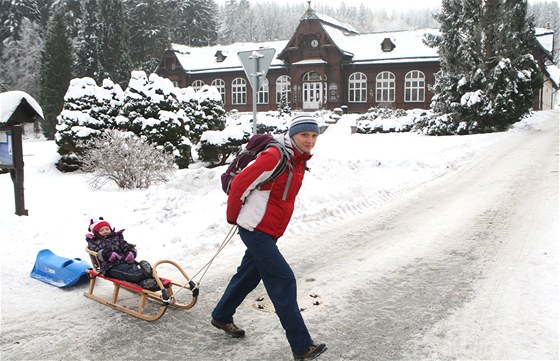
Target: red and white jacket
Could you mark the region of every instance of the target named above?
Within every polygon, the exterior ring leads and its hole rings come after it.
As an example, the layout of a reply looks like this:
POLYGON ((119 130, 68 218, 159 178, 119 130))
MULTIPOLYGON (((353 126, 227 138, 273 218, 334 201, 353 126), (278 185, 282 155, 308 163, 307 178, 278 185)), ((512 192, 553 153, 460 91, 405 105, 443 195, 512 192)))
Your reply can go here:
POLYGON ((275 179, 259 186, 262 182, 269 178, 280 161, 280 153, 277 148, 272 147, 264 151, 239 174, 234 177, 229 193, 226 216, 229 224, 236 224, 250 231, 257 230, 265 233, 277 239, 283 235, 291 218, 294 208, 295 199, 302 184, 307 160, 311 158, 312 154, 302 153, 293 145, 290 137, 286 134, 282 140, 288 150, 293 156, 289 162, 293 165, 291 178, 285 199, 283 200, 289 176, 289 170, 287 169, 275 179))

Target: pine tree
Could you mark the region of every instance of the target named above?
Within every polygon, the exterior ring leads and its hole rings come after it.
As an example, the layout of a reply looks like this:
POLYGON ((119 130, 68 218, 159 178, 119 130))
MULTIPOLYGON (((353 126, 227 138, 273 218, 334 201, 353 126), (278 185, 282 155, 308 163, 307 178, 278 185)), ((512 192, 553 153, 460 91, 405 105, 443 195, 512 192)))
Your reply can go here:
POLYGON ((165 25, 167 14, 165 10, 165 2, 161 0, 143 0, 132 3, 128 12, 130 21, 130 37, 132 46, 130 52, 132 64, 134 69, 148 72, 152 72, 158 64, 165 49, 168 44, 167 33, 165 25))
POLYGON ((41 81, 40 79, 41 92, 40 103, 43 110, 45 120, 42 125, 44 135, 48 139, 53 139, 56 129, 56 118, 63 108, 64 96, 69 85, 70 81, 73 77, 72 45, 66 31, 66 24, 62 12, 57 12, 51 21, 45 41, 41 62, 41 81))
POLYGON ((116 83, 125 88, 130 77, 131 65, 129 45, 129 34, 122 1, 118 0, 102 0, 100 6, 100 14, 99 21, 101 25, 101 41, 100 45, 101 53, 100 61, 103 72, 102 78, 110 78, 116 83))
POLYGON ((217 6, 214 0, 177 0, 169 2, 167 13, 172 14, 168 25, 169 37, 171 41, 192 46, 206 46, 215 44, 218 38, 218 29, 217 6))
POLYGON ((75 67, 77 77, 89 77, 94 79, 98 82, 102 81, 100 58, 100 52, 101 30, 98 15, 98 4, 97 0, 86 0, 81 3, 81 7, 82 18, 80 24, 80 28, 78 32, 76 51, 76 60, 75 67))
POLYGON ((529 112, 537 90, 542 83, 539 77, 538 67, 531 54, 535 44, 534 30, 531 20, 526 18, 527 0, 447 0, 443 0, 442 12, 435 17, 440 23, 440 36, 426 36, 426 44, 438 47, 441 70, 436 76, 436 82, 433 88, 435 94, 432 104, 433 110, 442 117, 442 132, 446 134, 452 133, 483 132, 506 129, 509 125, 519 120, 529 112))

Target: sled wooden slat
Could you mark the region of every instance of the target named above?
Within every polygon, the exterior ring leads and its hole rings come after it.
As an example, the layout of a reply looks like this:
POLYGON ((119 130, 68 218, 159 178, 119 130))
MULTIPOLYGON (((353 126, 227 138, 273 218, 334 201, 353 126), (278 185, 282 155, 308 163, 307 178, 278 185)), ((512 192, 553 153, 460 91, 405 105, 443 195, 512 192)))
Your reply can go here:
POLYGON ((100 272, 100 263, 96 252, 86 248, 86 251, 90 256, 92 262, 93 268, 86 271, 90 277, 90 281, 88 291, 84 292, 84 296, 138 318, 149 321, 154 321, 162 317, 166 311, 168 306, 180 309, 190 309, 196 304, 198 296, 198 290, 185 272, 177 263, 167 260, 158 261, 153 267, 153 274, 158 284, 163 291, 154 292, 143 288, 136 284, 104 276, 100 272), (183 284, 178 283, 171 280, 159 277, 156 268, 162 264, 170 264, 178 269, 187 282, 183 284), (107 299, 94 294, 97 278, 105 280, 113 284, 113 292, 110 299, 107 299), (133 308, 125 306, 119 303, 119 296, 121 287, 122 288, 139 296, 137 307, 133 308), (190 291, 193 295, 187 303, 180 303, 174 295, 182 291, 190 291), (162 293, 166 293, 168 298, 166 301, 162 297, 162 293), (149 300, 151 305, 155 305, 155 307, 147 307, 149 300))

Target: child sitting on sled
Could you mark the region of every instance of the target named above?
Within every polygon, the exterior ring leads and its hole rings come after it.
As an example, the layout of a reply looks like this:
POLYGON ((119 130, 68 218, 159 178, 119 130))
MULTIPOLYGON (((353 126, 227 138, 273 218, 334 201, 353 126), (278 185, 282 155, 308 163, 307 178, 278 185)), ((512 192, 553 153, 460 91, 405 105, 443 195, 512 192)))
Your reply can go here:
POLYGON ((107 221, 100 217, 99 219, 90 221, 86 238, 90 250, 97 252, 100 263, 100 272, 105 276, 122 280, 138 284, 141 287, 153 291, 159 291, 159 287, 156 280, 153 278, 151 265, 145 260, 138 262, 136 260, 137 251, 133 245, 124 240, 123 230, 115 232, 107 221))

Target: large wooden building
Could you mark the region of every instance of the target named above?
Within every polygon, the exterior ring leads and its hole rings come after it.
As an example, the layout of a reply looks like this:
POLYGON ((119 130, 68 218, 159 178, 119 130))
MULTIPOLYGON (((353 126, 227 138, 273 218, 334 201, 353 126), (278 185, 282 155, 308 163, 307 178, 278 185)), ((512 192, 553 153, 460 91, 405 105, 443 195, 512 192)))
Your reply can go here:
MULTIPOLYGON (((239 52, 267 48, 275 48, 275 56, 256 98, 258 111, 276 110, 284 95, 293 110, 311 111, 347 107, 348 111, 362 113, 375 106, 408 109, 418 108, 429 109, 432 95, 429 86, 435 82, 435 74, 439 69, 439 59, 437 49, 426 46, 422 41, 424 34, 439 32, 433 29, 365 34, 359 34, 352 26, 316 12, 309 6, 290 40, 255 43, 241 43, 203 47, 195 47, 173 44, 166 52, 156 72, 160 76, 168 78, 178 87, 192 86, 195 90, 206 84, 214 86, 221 92, 226 110, 252 111, 253 92, 238 55, 239 52)), ((539 54, 543 62, 549 54, 541 50, 539 54)), ((555 92, 558 88, 557 81, 552 87, 555 92)), ((542 104, 535 104, 537 109, 542 109, 542 104)))

